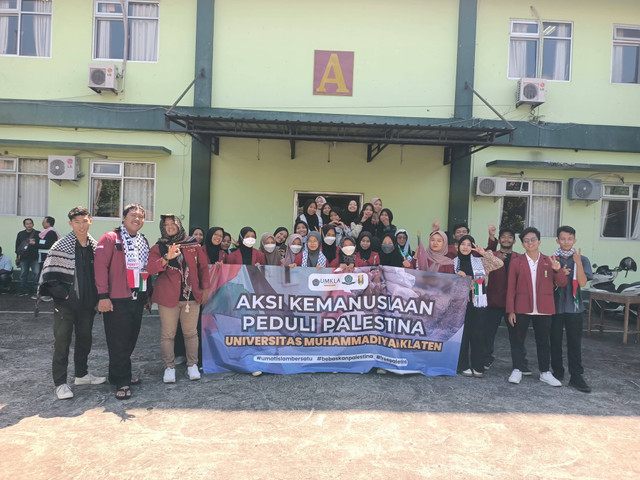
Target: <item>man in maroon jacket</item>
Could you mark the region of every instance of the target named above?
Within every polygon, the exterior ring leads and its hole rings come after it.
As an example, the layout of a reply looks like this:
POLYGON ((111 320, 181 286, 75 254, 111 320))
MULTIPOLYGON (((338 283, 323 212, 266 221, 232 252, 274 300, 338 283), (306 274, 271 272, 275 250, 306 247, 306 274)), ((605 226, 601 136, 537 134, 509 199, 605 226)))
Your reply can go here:
MULTIPOLYGON (((500 249, 493 254, 503 261, 504 266, 491 272, 488 277, 487 288, 486 287, 488 305, 484 331, 485 339, 485 344, 484 367, 486 371, 491 367, 495 359, 493 355, 494 349, 494 344, 496 332, 504 316, 506 321, 505 309, 507 288, 508 272, 512 256, 516 256, 519 254, 513 252, 512 248, 515 242, 515 231, 508 227, 499 229, 499 239, 500 249)), ((521 371, 523 375, 531 375, 531 370, 529 369, 525 350, 525 360, 521 371)), ((491 225, 489 243, 492 241, 491 234, 491 225)))
POLYGON ((524 365, 524 344, 529 324, 533 323, 541 381, 552 386, 563 385, 550 373, 550 336, 551 316, 555 313, 554 286, 563 287, 567 285, 567 272, 556 259, 539 253, 540 233, 535 227, 528 227, 519 235, 526 253, 511 258, 508 276, 507 294, 505 307, 508 317, 513 370, 508 382, 517 384, 521 381, 524 365))
POLYGON ((98 242, 95 255, 95 276, 99 302, 98 310, 104 314, 104 324, 109 356, 109 381, 117 387, 116 398, 122 400, 131 398, 130 386, 139 383, 139 379, 132 379, 131 370, 131 355, 135 347, 140 329, 143 309, 147 302, 147 291, 146 286, 148 275, 146 269, 149 253, 148 243, 139 231, 144 224, 145 210, 140 204, 129 204, 124 208, 122 226, 103 235, 98 242))

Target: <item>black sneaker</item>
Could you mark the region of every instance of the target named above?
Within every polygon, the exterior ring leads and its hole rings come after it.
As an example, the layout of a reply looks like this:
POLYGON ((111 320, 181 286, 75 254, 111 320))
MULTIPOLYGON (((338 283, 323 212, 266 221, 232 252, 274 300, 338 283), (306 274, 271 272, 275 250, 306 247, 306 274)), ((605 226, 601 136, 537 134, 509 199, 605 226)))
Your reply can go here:
POLYGON ((494 362, 494 360, 489 360, 491 361, 485 362, 484 369, 485 371, 490 369, 492 366, 494 362))
POLYGON ((590 393, 592 390, 590 386, 585 382, 584 378, 580 375, 572 375, 568 385, 582 392, 586 393, 590 393))

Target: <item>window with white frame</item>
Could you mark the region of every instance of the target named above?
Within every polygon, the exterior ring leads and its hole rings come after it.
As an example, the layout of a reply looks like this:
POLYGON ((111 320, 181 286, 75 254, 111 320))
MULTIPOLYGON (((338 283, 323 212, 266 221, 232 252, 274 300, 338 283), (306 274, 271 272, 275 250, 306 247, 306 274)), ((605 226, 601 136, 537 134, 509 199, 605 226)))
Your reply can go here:
POLYGON ((100 160, 91 162, 91 175, 90 208, 92 216, 106 218, 121 218, 124 206, 131 203, 140 203, 146 210, 145 220, 153 220, 155 207, 155 163, 129 162, 113 162, 100 160))
POLYGON ((50 57, 51 49, 52 0, 0 0, 0 55, 10 55, 44 57, 50 57))
POLYGON ((535 180, 507 179, 506 192, 502 199, 500 228, 512 227, 516 232, 521 232, 524 228, 532 226, 538 229, 543 237, 555 237, 560 220, 562 191, 562 181, 548 180, 535 180))
POLYGON ((601 217, 601 237, 605 238, 640 239, 640 185, 618 184, 603 184, 603 191, 601 217))
POLYGON ((640 84, 640 26, 622 26, 614 25, 613 42, 612 79, 612 83, 623 83, 640 84))
POLYGON ((48 189, 49 183, 47 170, 48 166, 47 159, 0 157, 0 215, 22 215, 44 216, 48 214, 48 189))
POLYGON ((510 34, 508 78, 543 78, 549 80, 570 81, 570 72, 573 24, 569 22, 546 22, 512 20, 510 34))
POLYGON ((133 1, 126 2, 127 7, 126 12, 128 31, 128 38, 125 42, 124 16, 120 1, 102 1, 96 0, 95 5, 94 50, 94 59, 103 60, 119 60, 123 59, 125 45, 127 46, 128 60, 154 62, 158 60, 158 34, 159 2, 133 1))

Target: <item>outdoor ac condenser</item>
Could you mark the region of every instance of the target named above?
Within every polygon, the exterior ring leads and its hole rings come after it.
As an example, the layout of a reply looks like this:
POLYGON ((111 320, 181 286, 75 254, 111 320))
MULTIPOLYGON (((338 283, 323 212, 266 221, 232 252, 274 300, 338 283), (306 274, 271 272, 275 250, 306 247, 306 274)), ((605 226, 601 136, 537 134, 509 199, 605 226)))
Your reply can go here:
POLYGON ((538 106, 546 101, 546 79, 530 78, 521 78, 518 83, 516 106, 518 107, 523 104, 528 104, 534 106, 538 106))
POLYGON ((114 93, 118 92, 117 86, 118 80, 118 70, 116 65, 112 64, 90 64, 89 66, 88 87, 100 94, 104 90, 108 90, 114 93))
POLYGON ((50 155, 48 158, 48 178, 51 180, 77 180, 78 176, 78 162, 76 156, 66 156, 50 155))
POLYGON ((582 178, 570 178, 568 185, 568 200, 579 200, 596 201, 601 199, 602 191, 602 181, 598 179, 582 178))
POLYGON ((478 196, 501 196, 505 194, 506 190, 506 179, 499 177, 475 177, 474 182, 474 194, 478 196))

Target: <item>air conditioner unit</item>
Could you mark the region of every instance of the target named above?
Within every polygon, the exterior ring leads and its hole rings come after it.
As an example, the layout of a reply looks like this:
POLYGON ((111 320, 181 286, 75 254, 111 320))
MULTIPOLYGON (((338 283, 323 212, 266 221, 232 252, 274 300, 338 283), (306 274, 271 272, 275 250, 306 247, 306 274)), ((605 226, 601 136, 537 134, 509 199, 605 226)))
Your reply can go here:
POLYGON ((528 104, 534 106, 538 106, 546 101, 546 79, 528 78, 523 78, 519 80, 517 93, 516 106, 518 107, 523 104, 528 104))
POLYGON ((570 178, 568 185, 568 199, 573 200, 577 200, 596 201, 601 199, 602 191, 602 181, 598 179, 580 178, 570 178))
POLYGON ((474 191, 476 196, 501 196, 505 194, 506 190, 506 179, 498 177, 475 177, 474 182, 474 191))
POLYGON ((50 155, 48 158, 48 178, 51 180, 77 180, 78 176, 78 162, 75 156, 64 156, 50 155))
POLYGON ((100 94, 104 90, 109 90, 114 93, 118 93, 118 70, 115 64, 89 64, 89 72, 88 87, 100 94))

